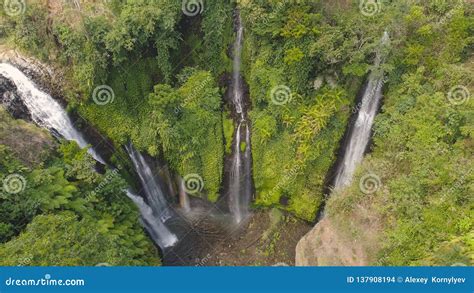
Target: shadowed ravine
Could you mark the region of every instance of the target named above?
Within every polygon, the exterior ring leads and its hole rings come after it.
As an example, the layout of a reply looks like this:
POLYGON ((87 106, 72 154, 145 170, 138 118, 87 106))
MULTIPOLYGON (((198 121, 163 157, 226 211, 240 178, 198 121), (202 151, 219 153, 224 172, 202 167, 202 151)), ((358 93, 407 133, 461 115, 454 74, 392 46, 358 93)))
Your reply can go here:
MULTIPOLYGON (((176 183, 178 194, 171 194, 165 180, 159 176, 157 170, 153 170, 146 158, 129 144, 126 148, 138 179, 140 190, 136 193, 130 189, 126 190, 127 196, 135 203, 141 215, 141 223, 154 243, 160 248, 164 265, 198 265, 202 258, 212 252, 216 243, 228 240, 237 231, 232 224, 228 214, 223 213, 213 204, 198 198, 189 198, 185 190, 183 180, 177 176, 176 183)), ((0 67, 0 75, 13 83, 16 87, 15 95, 19 97, 31 118, 37 125, 48 130, 57 138, 76 141, 81 148, 89 148, 89 153, 99 162, 105 162, 89 145, 79 130, 75 128, 73 122, 63 107, 48 94, 38 88, 34 82, 20 70, 10 64, 2 63, 0 67)))

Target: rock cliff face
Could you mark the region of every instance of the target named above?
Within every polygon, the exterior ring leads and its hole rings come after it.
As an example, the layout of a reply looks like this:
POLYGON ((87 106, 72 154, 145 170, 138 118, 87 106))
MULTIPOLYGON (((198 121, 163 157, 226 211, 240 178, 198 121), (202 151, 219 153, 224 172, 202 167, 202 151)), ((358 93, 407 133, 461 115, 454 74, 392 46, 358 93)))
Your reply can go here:
POLYGON ((52 67, 40 62, 39 60, 29 57, 23 55, 17 51, 0 45, 0 63, 4 62, 12 64, 34 80, 37 85, 43 90, 44 90, 53 96, 53 97, 61 99, 63 96, 62 89, 65 88, 63 78, 64 74, 60 69, 52 67))
POLYGON ((22 101, 16 93, 16 86, 12 82, 0 75, 0 102, 11 115, 16 119, 23 119, 28 121, 30 120, 30 116, 25 106, 22 101))
POLYGON ((295 264, 298 266, 364 266, 377 264, 379 253, 386 228, 384 221, 386 221, 377 209, 376 198, 367 196, 360 200, 354 209, 349 212, 342 209, 341 204, 351 191, 348 190, 340 194, 331 196, 328 201, 325 211, 325 216, 317 223, 315 227, 302 238, 299 241, 296 248, 295 264))
POLYGON ((361 266, 368 265, 367 258, 365 254, 363 245, 355 239, 348 239, 340 233, 330 219, 324 218, 308 233, 298 242, 296 249, 296 257, 295 262, 296 266, 361 266))

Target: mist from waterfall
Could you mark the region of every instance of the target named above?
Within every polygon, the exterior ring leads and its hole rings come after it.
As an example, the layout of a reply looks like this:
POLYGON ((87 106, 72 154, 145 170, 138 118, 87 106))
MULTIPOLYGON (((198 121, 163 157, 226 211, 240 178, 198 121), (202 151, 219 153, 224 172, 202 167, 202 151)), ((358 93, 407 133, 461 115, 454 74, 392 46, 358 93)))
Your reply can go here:
POLYGON ((140 209, 144 224, 145 227, 156 243, 162 248, 172 246, 177 242, 177 238, 166 226, 166 221, 173 217, 173 213, 167 200, 162 186, 154 175, 150 167, 143 156, 130 144, 125 147, 131 159, 138 175, 143 188, 146 201, 142 198, 128 192, 128 195, 140 209))
POLYGON ((243 82, 240 71, 241 65, 241 59, 243 40, 243 34, 244 30, 240 14, 238 13, 236 22, 237 26, 237 34, 234 46, 232 84, 232 102, 235 108, 235 112, 239 115, 233 141, 228 195, 229 209, 236 223, 240 223, 243 219, 247 217, 249 213, 249 205, 251 200, 252 192, 250 136, 250 122, 246 116, 243 98, 244 93, 243 86, 243 82), (245 145, 245 149, 242 151, 242 145, 245 145))
MULTIPOLYGON (((365 152, 370 141, 373 123, 381 101, 382 95, 382 90, 384 83, 384 74, 379 70, 371 72, 364 92, 362 98, 358 113, 357 118, 350 134, 348 142, 345 149, 343 159, 336 171, 336 177, 334 183, 334 188, 339 189, 349 185, 351 181, 357 166, 361 163, 365 152)), ((388 45, 390 38, 386 31, 381 41, 381 46, 375 61, 374 67, 379 68, 383 62, 383 48, 388 45)))
POLYGON ((50 95, 40 90, 34 82, 21 71, 12 65, 5 63, 0 63, 0 74, 12 82, 16 87, 20 98, 28 110, 33 121, 39 126, 47 129, 58 138, 63 138, 70 141, 76 141, 81 148, 88 148, 88 152, 98 161, 103 164, 105 163, 101 156, 92 149, 84 138, 75 128, 67 113, 58 102, 53 99, 50 95))

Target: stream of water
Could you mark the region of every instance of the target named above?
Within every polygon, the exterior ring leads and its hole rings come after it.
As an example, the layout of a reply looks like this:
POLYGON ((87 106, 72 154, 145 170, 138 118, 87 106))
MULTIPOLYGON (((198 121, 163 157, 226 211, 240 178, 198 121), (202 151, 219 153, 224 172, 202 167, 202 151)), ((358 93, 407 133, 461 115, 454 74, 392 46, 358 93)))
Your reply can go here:
MULTIPOLYGON (((28 110, 33 121, 39 126, 47 129, 58 138, 72 141, 76 141, 81 148, 88 148, 88 152, 100 163, 105 164, 104 160, 90 147, 82 135, 74 126, 66 111, 62 108, 60 104, 49 95, 39 89, 35 83, 21 71, 15 67, 7 63, 0 63, 0 74, 12 82, 17 87, 17 93, 28 110)), ((138 152, 130 145, 127 149, 142 184, 146 197, 146 201, 141 197, 127 190, 127 195, 137 206, 141 213, 142 223, 154 241, 162 248, 173 246, 177 241, 177 237, 166 227, 165 222, 172 217, 172 213, 170 209, 162 188, 146 162, 142 155, 138 152)))
MULTIPOLYGON (((361 163, 365 152, 370 141, 373 124, 382 98, 382 90, 384 82, 384 74, 380 71, 372 71, 369 76, 367 84, 364 91, 355 123, 349 135, 349 139, 345 149, 343 159, 337 169, 334 184, 334 189, 339 189, 349 185, 351 181, 357 166, 361 163)), ((382 50, 379 50, 374 64, 375 68, 379 68, 383 62, 383 58, 382 50)), ((381 42, 382 48, 389 43, 389 34, 385 32, 381 42)))
POLYGON ((141 198, 129 193, 129 197, 135 202, 140 209, 145 226, 155 242, 162 248, 172 246, 178 241, 177 237, 165 225, 166 221, 173 217, 173 211, 166 198, 163 185, 158 180, 144 158, 130 143, 126 148, 138 175, 146 197, 146 202, 141 198))
POLYGON ((244 31, 240 13, 238 13, 236 21, 237 34, 234 46, 232 82, 232 102, 237 114, 237 126, 234 135, 234 139, 232 147, 232 151, 230 173, 230 180, 228 189, 229 205, 229 209, 236 223, 239 223, 249 215, 249 205, 251 201, 252 194, 251 153, 250 128, 250 122, 245 111, 243 82, 240 70, 241 66, 241 60, 244 31))
POLYGON ((84 138, 74 126, 66 111, 62 108, 60 104, 56 101, 48 94, 39 89, 35 83, 21 71, 12 65, 5 63, 0 63, 0 74, 12 82, 17 87, 17 92, 30 114, 33 121, 39 126, 47 129, 58 138, 63 138, 67 140, 74 141, 82 148, 88 148, 88 152, 94 157, 94 159, 105 165, 105 163, 101 156, 92 149, 84 138))

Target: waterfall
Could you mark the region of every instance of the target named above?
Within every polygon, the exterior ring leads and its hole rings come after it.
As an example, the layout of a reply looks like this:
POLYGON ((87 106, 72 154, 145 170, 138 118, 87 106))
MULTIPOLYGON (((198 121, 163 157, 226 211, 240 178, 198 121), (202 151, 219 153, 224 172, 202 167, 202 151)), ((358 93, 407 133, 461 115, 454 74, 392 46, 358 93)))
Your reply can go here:
POLYGON ((238 13, 237 26, 237 35, 234 46, 233 67, 232 81, 233 83, 233 102, 237 113, 240 114, 242 121, 244 118, 243 107, 242 102, 243 104, 242 79, 240 74, 241 60, 241 55, 243 39, 243 27, 241 19, 240 13, 238 13))
MULTIPOLYGON (((0 63, 0 74, 14 83, 20 97, 30 113, 33 121, 38 125, 51 131, 56 137, 76 141, 81 148, 90 147, 83 136, 75 129, 71 120, 64 109, 51 96, 40 90, 37 87, 26 75, 12 65, 5 63, 0 63)), ((130 146, 127 149, 139 176, 141 181, 150 206, 143 199, 127 190, 127 195, 138 207, 141 213, 142 219, 142 223, 156 243, 162 248, 174 245, 177 241, 177 237, 168 230, 165 223, 172 215, 168 208, 168 204, 160 186, 151 171, 144 158, 130 146)), ((105 164, 103 159, 91 148, 87 149, 95 160, 105 164)))
POLYGON ((247 119, 245 111, 244 102, 243 83, 240 71, 241 63, 241 55, 243 39, 243 27, 241 18, 238 12, 236 23, 237 25, 237 34, 234 46, 232 85, 232 102, 236 113, 240 115, 237 119, 237 127, 235 131, 231 157, 230 180, 228 189, 229 203, 229 209, 234 218, 235 222, 239 223, 249 214, 248 207, 250 203, 252 191, 251 163, 250 136, 250 123, 247 119), (245 141, 245 151, 241 150, 242 141, 245 141), (242 137, 242 130, 245 126, 245 133, 242 137))
POLYGON ((63 138, 70 141, 76 141, 81 148, 88 148, 88 152, 93 156, 95 160, 105 165, 104 160, 91 148, 89 148, 88 144, 81 134, 75 128, 71 120, 68 116, 66 111, 62 108, 60 104, 49 95, 38 88, 25 74, 15 67, 7 63, 0 63, 0 74, 15 84, 18 94, 31 115, 32 120, 39 126, 47 129, 58 138, 63 138))
POLYGON ((241 155, 240 151, 241 137, 240 135, 241 123, 239 123, 236 132, 234 140, 232 161, 230 177, 231 176, 230 186, 229 193, 229 208, 235 219, 237 223, 242 220, 242 216, 241 205, 239 204, 240 190, 241 180, 240 182, 241 171, 241 155))
POLYGON ((164 192, 161 184, 160 184, 142 155, 131 146, 131 144, 125 147, 132 161, 139 178, 144 190, 147 200, 152 208, 156 213, 159 217, 159 218, 163 223, 172 217, 170 209, 168 207, 169 205, 164 192))
MULTIPOLYGON (((336 170, 336 177, 334 183, 334 189, 342 188, 350 184, 356 168, 362 161, 365 151, 369 143, 373 124, 382 96, 382 90, 384 82, 384 74, 381 72, 372 71, 369 76, 365 90, 363 94, 356 121, 350 134, 348 142, 344 152, 344 156, 342 161, 336 170)), ((381 50, 376 55, 375 67, 379 68, 383 61, 383 55, 381 50)), ((387 32, 385 32, 381 42, 382 47, 386 46, 389 42, 389 37, 387 32)))
POLYGON ((126 148, 126 149, 133 163, 135 169, 138 175, 143 188, 147 203, 145 202, 143 198, 128 193, 129 196, 139 208, 144 222, 143 224, 158 245, 162 248, 172 246, 177 242, 177 238, 165 225, 166 221, 173 217, 172 212, 169 208, 169 205, 162 187, 159 183, 145 159, 130 143, 126 148))
POLYGON ((152 208, 146 204, 143 198, 132 193, 131 191, 127 190, 127 195, 136 205, 139 209, 141 214, 142 220, 142 224, 148 232, 153 240, 162 248, 173 246, 177 241, 177 237, 169 231, 165 224, 158 220, 156 220, 155 214, 152 208))

